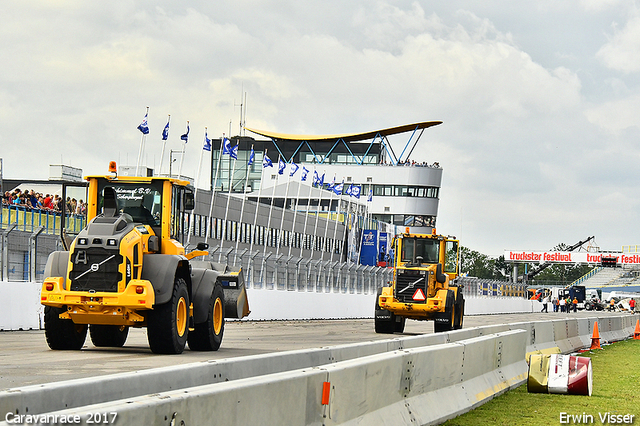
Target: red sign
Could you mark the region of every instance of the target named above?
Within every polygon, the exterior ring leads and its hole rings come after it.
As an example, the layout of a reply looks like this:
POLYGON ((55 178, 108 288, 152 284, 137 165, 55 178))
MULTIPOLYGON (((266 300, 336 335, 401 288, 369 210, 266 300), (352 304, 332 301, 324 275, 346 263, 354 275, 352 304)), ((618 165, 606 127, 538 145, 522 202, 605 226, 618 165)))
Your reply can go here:
POLYGON ((423 301, 427 299, 426 298, 424 292, 423 293, 422 289, 417 289, 414 294, 413 296, 413 300, 419 301, 423 301))

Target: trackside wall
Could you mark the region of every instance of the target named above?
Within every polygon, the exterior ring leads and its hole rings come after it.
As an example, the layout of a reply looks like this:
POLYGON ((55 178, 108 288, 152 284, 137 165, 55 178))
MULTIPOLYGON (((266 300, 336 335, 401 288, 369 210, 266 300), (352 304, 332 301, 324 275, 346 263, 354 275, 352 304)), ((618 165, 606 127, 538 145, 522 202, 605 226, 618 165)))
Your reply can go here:
MULTIPOLYGON (((375 294, 320 292, 248 288, 247 292, 251 313, 245 320, 284 320, 373 318, 375 301, 375 294)), ((43 309, 40 303, 41 282, 12 282, 0 281, 0 299, 13 301, 8 308, 0 311, 0 330, 15 330, 38 329, 44 327, 43 309)), ((466 297, 465 315, 535 312, 540 310, 540 302, 512 297, 466 297)))
POLYGON ((623 315, 487 326, 436 334, 392 338, 387 340, 206 362, 12 389, 0 392, 0 412, 79 414, 90 412, 118 412, 118 422, 126 424, 181 424, 206 424, 214 414, 218 425, 264 424, 265 420, 275 425, 436 424, 470 410, 498 395, 523 383, 527 374, 526 355, 534 351, 560 352, 561 348, 573 351, 589 344, 592 331, 597 320, 602 342, 631 336, 640 315, 623 315), (329 389, 327 405, 322 403, 324 388, 329 389))

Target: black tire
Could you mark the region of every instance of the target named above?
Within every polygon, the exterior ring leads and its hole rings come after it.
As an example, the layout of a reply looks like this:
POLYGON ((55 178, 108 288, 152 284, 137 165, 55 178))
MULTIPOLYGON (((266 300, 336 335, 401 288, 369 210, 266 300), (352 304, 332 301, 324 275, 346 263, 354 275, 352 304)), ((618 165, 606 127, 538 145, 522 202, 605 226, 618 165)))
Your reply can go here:
POLYGON ((149 311, 147 318, 147 325, 148 339, 152 352, 159 354, 179 354, 183 352, 188 338, 189 309, 190 305, 187 286, 183 278, 176 278, 173 290, 172 297, 170 301, 161 305, 155 306, 153 310, 149 311))
POLYGON ((66 312, 66 307, 61 308, 45 306, 44 312, 45 314, 45 334, 47 343, 52 350, 80 350, 83 346, 86 339, 87 329, 87 325, 81 324, 75 324, 72 320, 58 318, 60 314, 66 312))
POLYGON ((188 338, 188 342, 190 350, 197 351, 217 351, 221 344, 223 337, 225 320, 224 303, 224 293, 220 284, 216 283, 210 296, 207 321, 199 324, 195 324, 194 330, 189 333, 188 338))
POLYGON ((455 318, 455 314, 456 312, 454 300, 453 291, 448 291, 445 312, 436 315, 434 323, 434 329, 435 333, 451 331, 453 329, 455 318))
POLYGON ((464 307, 465 303, 461 288, 458 287, 456 300, 455 305, 455 310, 453 328, 455 330, 462 329, 463 325, 464 311, 464 307))
POLYGON ((389 311, 381 308, 379 305, 379 297, 382 293, 382 289, 378 289, 376 296, 375 305, 375 312, 374 316, 375 332, 382 334, 390 334, 394 333, 395 329, 395 315, 389 311))
POLYGON ((89 328, 90 338, 95 347, 123 347, 128 337, 129 328, 128 326, 108 325, 102 325, 92 324, 89 328))
POLYGON ((456 310, 456 313, 454 323, 454 330, 463 329, 464 311, 465 302, 463 298, 462 298, 461 302, 458 306, 456 310))
POLYGON ((394 332, 399 333, 403 333, 404 331, 406 319, 405 317, 401 317, 395 316, 394 327, 394 332))

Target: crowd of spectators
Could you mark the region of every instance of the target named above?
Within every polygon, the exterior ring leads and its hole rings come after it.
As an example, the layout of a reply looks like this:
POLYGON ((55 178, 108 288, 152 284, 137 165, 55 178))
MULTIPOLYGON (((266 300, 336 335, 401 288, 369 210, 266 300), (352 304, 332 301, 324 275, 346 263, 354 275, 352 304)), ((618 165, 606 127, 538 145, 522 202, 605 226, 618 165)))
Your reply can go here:
MULTIPOLYGON (((6 207, 10 206, 30 210, 37 210, 58 213, 62 212, 64 200, 57 194, 48 194, 38 193, 33 190, 27 190, 23 191, 18 188, 12 191, 5 191, 2 197, 2 205, 6 207)), ((72 214, 85 216, 87 204, 81 200, 76 200, 75 198, 67 197, 65 210, 67 214, 72 214)))
MULTIPOLYGON (((406 161, 402 161, 398 162, 397 166, 404 166, 423 167, 440 168, 439 162, 435 162, 431 165, 426 162, 415 162, 417 161, 407 159, 406 161)), ((385 161, 380 164, 392 166, 393 164, 394 163, 389 163, 385 161)))

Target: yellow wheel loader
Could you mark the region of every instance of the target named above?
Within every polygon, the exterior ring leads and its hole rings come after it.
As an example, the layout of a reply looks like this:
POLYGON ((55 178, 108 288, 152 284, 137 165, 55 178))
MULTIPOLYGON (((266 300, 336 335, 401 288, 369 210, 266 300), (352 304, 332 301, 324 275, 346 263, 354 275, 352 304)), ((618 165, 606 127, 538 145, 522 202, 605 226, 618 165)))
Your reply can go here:
POLYGON ((435 229, 432 234, 410 234, 408 227, 405 233, 397 236, 393 239, 394 275, 391 285, 378 290, 375 309, 375 332, 380 333, 404 332, 406 319, 425 320, 433 320, 435 332, 441 332, 462 328, 465 303, 461 288, 453 283, 458 275, 459 253, 459 242, 455 238, 436 234, 435 229))
POLYGON ((146 327, 150 348, 155 354, 181 354, 188 342, 190 350, 213 351, 219 349, 223 335, 225 318, 242 318, 250 314, 242 270, 201 259, 208 254, 206 243, 199 243, 195 251, 186 252, 183 245, 187 232, 187 214, 194 209, 194 190, 187 181, 165 177, 118 177, 114 161, 110 165, 111 176, 88 176, 87 213, 88 225, 75 238, 67 251, 54 251, 48 258, 40 300, 45 307, 45 336, 51 350, 77 350, 83 347, 88 332, 94 345, 100 347, 120 347, 125 344, 129 327, 146 327))

